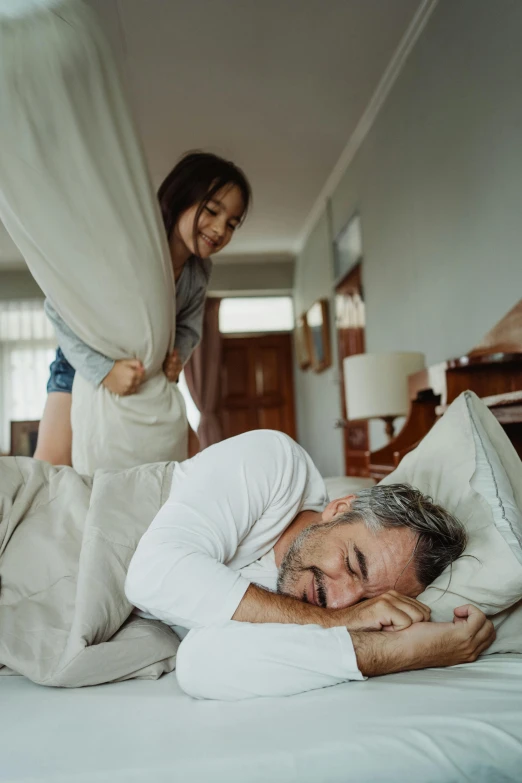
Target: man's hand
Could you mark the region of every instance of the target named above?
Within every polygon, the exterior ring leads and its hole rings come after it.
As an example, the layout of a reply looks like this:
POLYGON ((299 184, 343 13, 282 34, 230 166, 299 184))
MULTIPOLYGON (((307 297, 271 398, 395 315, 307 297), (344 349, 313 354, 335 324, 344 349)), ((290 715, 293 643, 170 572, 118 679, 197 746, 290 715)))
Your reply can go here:
POLYGON ((183 364, 176 348, 169 354, 167 356, 163 364, 163 370, 169 382, 177 382, 180 374, 183 368, 183 364))
POLYGON ((337 620, 336 625, 345 625, 349 631, 400 631, 406 629, 414 623, 419 623, 430 619, 431 610, 427 606, 412 598, 402 595, 392 590, 381 595, 344 609, 337 610, 337 620))
POLYGON ((106 388, 114 394, 121 396, 131 395, 137 392, 145 377, 145 371, 141 361, 134 359, 116 361, 112 369, 103 380, 102 383, 106 388))
POLYGON ((491 645, 495 638, 495 631, 493 625, 481 611, 472 605, 466 605, 455 609, 453 623, 415 623, 399 633, 350 632, 360 671, 367 676, 374 676, 408 670, 448 666, 475 661, 481 653, 491 645))
POLYGON ((408 668, 423 668, 427 666, 448 666, 475 661, 482 652, 490 646, 496 637, 495 629, 492 623, 483 612, 473 605, 468 604, 454 609, 454 618, 452 623, 431 623, 420 626, 415 626, 405 631, 406 636, 405 640, 412 648, 410 652, 412 659, 408 668))

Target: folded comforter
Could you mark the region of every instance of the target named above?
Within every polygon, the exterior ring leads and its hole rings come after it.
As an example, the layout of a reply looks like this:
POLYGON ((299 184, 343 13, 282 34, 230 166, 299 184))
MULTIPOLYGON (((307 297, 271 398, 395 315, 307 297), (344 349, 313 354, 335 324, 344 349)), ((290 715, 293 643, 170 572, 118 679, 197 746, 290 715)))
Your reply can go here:
POLYGON ((94 478, 81 477, 71 468, 54 466, 26 458, 1 458, 0 463, 0 665, 0 674, 13 672, 24 675, 40 685, 78 687, 138 677, 155 678, 173 669, 179 640, 170 628, 159 622, 138 618, 124 595, 124 584, 128 565, 140 538, 168 496, 174 463, 158 463, 120 471, 97 471, 94 478))

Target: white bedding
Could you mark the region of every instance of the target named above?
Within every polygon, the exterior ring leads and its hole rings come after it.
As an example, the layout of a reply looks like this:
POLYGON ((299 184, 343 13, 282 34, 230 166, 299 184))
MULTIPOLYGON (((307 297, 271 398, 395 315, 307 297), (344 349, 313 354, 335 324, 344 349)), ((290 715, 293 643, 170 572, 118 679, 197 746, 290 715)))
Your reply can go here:
POLYGON ((0 782, 35 783, 173 783, 268 783, 459 783, 519 783, 522 779, 522 654, 485 657, 468 666, 391 675, 359 683, 351 683, 284 699, 258 699, 241 703, 197 702, 181 693, 173 673, 157 681, 133 681, 78 690, 42 688, 21 677, 0 678, 0 782))

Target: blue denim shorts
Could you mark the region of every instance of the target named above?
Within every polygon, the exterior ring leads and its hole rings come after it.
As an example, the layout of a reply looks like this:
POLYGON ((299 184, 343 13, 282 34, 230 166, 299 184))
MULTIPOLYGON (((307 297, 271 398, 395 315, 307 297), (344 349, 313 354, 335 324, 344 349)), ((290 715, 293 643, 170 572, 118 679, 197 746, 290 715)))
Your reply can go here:
POLYGON ((47 386, 47 393, 60 392, 71 393, 75 373, 75 369, 70 364, 67 360, 59 347, 58 347, 55 360, 50 364, 50 377, 47 386))

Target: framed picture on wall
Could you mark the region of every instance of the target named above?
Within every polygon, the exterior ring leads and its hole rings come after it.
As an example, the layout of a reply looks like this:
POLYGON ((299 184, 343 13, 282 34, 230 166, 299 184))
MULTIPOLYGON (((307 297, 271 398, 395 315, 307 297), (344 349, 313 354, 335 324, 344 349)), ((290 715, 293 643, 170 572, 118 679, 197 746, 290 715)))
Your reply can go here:
POLYGON ((361 260, 363 255, 362 246, 361 219, 357 212, 350 219, 334 240, 334 278, 337 283, 350 272, 353 267, 361 260))
POLYGON ((329 307, 327 299, 320 299, 313 304, 309 309, 306 314, 308 326, 310 333, 311 355, 311 368, 318 373, 331 366, 331 345, 330 338, 329 307))
POLYGON ((300 369, 304 370, 310 367, 311 363, 311 346, 310 331, 308 325, 306 313, 304 313, 297 318, 294 335, 297 362, 300 369))

